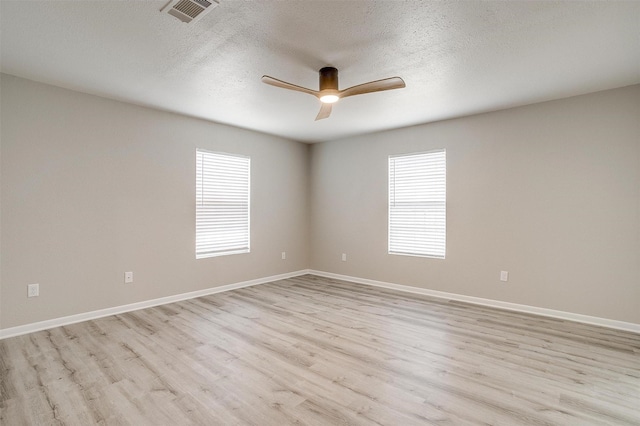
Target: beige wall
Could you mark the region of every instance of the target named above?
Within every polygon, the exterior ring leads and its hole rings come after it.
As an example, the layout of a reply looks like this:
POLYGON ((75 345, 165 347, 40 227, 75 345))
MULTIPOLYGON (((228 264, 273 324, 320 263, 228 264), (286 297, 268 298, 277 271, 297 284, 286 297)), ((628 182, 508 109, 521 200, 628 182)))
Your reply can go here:
POLYGON ((436 290, 640 323, 640 85, 547 103, 308 146, 288 140, 74 92, 0 74, 0 197, 0 328, 4 328, 308 268, 436 290), (387 255, 387 155, 406 153, 446 147, 448 162, 448 235, 446 260, 387 255), (252 250, 251 254, 194 260, 194 160, 196 147, 252 156, 252 250), (26 284, 40 283, 41 297, 26 299, 26 284), (123 272, 134 271, 135 283, 123 284, 123 272), (499 282, 499 270, 510 271, 509 283, 499 282), (341 252, 349 254, 347 263, 340 260, 341 252), (287 251, 287 261, 280 260, 280 251, 287 251))
POLYGON ((341 274, 636 323, 640 323, 640 85, 615 90, 480 115, 313 145, 311 159, 311 269, 341 274), (447 149, 447 239, 446 260, 387 255, 387 155, 423 151, 443 147, 447 149), (500 270, 510 271, 508 284, 499 281, 500 270), (347 253, 347 263, 340 260, 341 253, 347 253))
POLYGON ((284 139, 105 99, 37 83, 7 75, 1 75, 1 248, 1 327, 6 328, 59 317, 299 270, 308 267, 308 146, 284 139), (194 250, 195 147, 252 156, 251 254, 196 260, 194 250), (27 299, 26 286, 30 283, 40 283, 40 297, 27 299), (134 284, 123 284, 124 271, 134 271, 134 284), (287 260, 281 260, 281 251, 287 251, 287 260))

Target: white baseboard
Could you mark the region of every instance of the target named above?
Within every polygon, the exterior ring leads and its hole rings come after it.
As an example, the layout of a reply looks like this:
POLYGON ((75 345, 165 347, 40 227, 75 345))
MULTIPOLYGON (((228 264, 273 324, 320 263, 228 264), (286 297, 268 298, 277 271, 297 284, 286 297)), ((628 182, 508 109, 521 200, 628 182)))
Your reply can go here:
POLYGON ((469 303, 544 316, 633 332, 640 334, 640 324, 632 323, 537 307, 444 292, 350 276, 314 270, 307 269, 246 281, 170 296, 78 314, 4 329, 0 329, 0 340, 7 338, 52 328, 113 315, 213 294, 262 284, 308 274, 394 290, 430 296, 443 299, 461 301, 469 303))
POLYGON ((21 335, 52 328, 127 312, 199 297, 246 287, 248 287, 308 274, 310 270, 302 270, 246 281, 190 292, 145 301, 103 309, 48 320, 4 329, 0 329, 0 340, 7 338, 21 335))
POLYGON ((443 299, 461 301, 479 305, 532 314, 559 319, 600 326, 620 330, 628 331, 640 334, 640 324, 626 322, 556 310, 489 299, 444 292, 416 287, 373 280, 314 270, 309 270, 307 273, 319 276, 373 286, 396 290, 404 292, 426 295, 443 299))

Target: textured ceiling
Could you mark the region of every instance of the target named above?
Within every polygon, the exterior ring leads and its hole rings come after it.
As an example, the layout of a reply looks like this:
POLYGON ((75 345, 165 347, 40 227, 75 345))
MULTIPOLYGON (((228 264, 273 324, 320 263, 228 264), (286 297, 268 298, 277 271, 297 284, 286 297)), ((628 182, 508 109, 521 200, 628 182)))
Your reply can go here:
POLYGON ((325 141, 352 135, 444 119, 640 83, 640 2, 511 2, 289 1, 269 2, 225 1, 192 26, 160 12, 166 1, 0 1, 0 63, 2 72, 106 97, 190 115, 307 142, 325 141), (320 103, 310 95, 274 88, 259 82, 264 74, 314 89, 318 86, 317 69, 329 65, 339 68, 341 88, 391 76, 402 76, 407 88, 347 98, 335 105, 330 119, 314 122, 320 103))

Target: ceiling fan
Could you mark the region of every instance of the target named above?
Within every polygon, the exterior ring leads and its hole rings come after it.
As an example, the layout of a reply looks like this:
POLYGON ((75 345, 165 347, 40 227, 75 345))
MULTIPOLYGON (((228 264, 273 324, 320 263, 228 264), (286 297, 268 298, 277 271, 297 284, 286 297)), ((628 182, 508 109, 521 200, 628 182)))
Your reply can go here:
POLYGON ((338 90, 338 70, 333 67, 325 67, 319 70, 319 90, 314 90, 296 85, 264 75, 261 80, 262 82, 273 86, 310 94, 318 98, 321 102, 321 107, 315 121, 327 118, 331 114, 332 104, 345 97, 381 91, 396 89, 405 87, 405 83, 401 77, 393 77, 369 82, 347 88, 343 90, 338 90))

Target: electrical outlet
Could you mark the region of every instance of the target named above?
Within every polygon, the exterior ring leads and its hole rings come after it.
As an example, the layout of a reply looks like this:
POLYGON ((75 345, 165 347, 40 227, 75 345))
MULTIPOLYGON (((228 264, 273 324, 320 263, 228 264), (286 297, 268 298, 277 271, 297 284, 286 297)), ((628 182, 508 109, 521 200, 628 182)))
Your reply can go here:
POLYGON ((347 260, 347 256, 346 253, 342 253, 342 261, 346 261, 347 260))
POLYGON ((133 272, 125 272, 124 282, 127 283, 133 283, 133 272))
POLYGON ((508 271, 501 271, 500 274, 500 281, 507 282, 508 280, 508 271))
POLYGON ((286 258, 286 252, 282 252, 281 256, 282 260, 285 260, 286 258))
POLYGON ((29 284, 28 287, 28 297, 35 297, 39 296, 39 284, 35 283, 37 284, 29 284))

